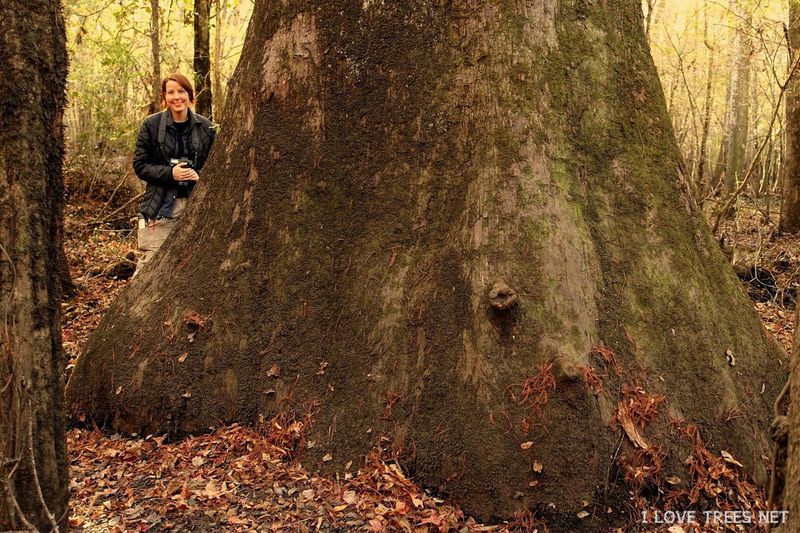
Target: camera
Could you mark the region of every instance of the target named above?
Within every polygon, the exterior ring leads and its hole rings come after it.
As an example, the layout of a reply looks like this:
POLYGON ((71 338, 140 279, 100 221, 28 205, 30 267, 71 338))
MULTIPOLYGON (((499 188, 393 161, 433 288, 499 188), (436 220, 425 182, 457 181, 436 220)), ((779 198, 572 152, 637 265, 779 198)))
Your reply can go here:
POLYGON ((180 164, 184 164, 188 168, 193 169, 193 161, 189 159, 186 157, 182 157, 179 159, 173 158, 169 160, 170 167, 171 166, 176 166, 180 164))
MULTIPOLYGON (((187 168, 193 169, 193 161, 184 156, 179 159, 173 158, 169 160, 169 164, 173 167, 184 163, 187 168)), ((176 184, 180 187, 188 187, 190 182, 180 181, 176 184)))

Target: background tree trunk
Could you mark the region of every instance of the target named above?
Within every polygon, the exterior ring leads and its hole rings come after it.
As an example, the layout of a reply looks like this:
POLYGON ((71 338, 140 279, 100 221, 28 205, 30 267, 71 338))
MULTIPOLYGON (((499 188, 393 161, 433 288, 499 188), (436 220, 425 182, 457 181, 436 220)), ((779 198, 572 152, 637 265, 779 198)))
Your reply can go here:
POLYGON ((692 443, 669 434, 667 417, 698 424, 713 447, 730 451, 762 482, 771 404, 782 384, 781 351, 765 332, 691 198, 645 34, 639 1, 439 2, 290 1, 257 3, 241 60, 230 85, 220 136, 185 216, 152 265, 141 272, 110 309, 75 367, 67 392, 73 411, 128 431, 197 432, 217 424, 312 408, 315 416, 304 461, 339 470, 388 439, 401 464, 425 486, 434 487, 484 519, 507 517, 521 509, 547 509, 566 529, 597 531, 603 518, 580 520, 574 516, 608 484, 617 442, 627 454, 635 446, 609 426, 631 394, 664 394, 669 403, 641 434, 666 452, 664 469, 689 480, 684 463, 692 443), (586 376, 597 373, 603 391, 589 387, 586 376))
POLYGON ((214 99, 213 106, 218 117, 224 105, 224 95, 222 87, 222 74, 221 70, 223 58, 223 44, 222 33, 225 23, 227 0, 214 0, 215 9, 214 42, 214 60, 212 64, 213 90, 214 99))
POLYGON ((200 114, 212 119, 212 96, 210 50, 210 6, 211 0, 194 0, 194 52, 193 65, 195 76, 196 110, 200 114))
POLYGON ((152 73, 152 100, 150 106, 149 112, 152 113, 158 112, 161 108, 161 76, 160 53, 160 35, 159 0, 150 0, 151 12, 151 24, 150 29, 151 33, 152 73))
POLYGON ((61 349, 58 252, 61 244, 58 230, 64 195, 62 179, 64 90, 67 68, 64 27, 60 3, 53 0, 6 0, 0 3, 0 64, 4 65, 4 73, 0 80, 0 321, 0 526, 1 530, 31 528, 47 532, 57 525, 66 532, 68 489, 62 376, 64 367, 61 349))
POLYGON ((752 16, 742 8, 740 2, 736 0, 731 0, 731 8, 737 16, 737 25, 733 45, 733 54, 725 130, 726 151, 725 186, 728 191, 733 191, 736 187, 737 180, 742 179, 745 169, 748 138, 751 61, 753 50, 752 39, 749 34, 749 22, 752 16))
MULTIPOLYGON (((785 110, 786 116, 785 141, 785 154, 783 180, 784 193, 780 224, 780 230, 793 233, 800 231, 800 74, 796 73, 790 79, 787 86, 785 110)), ((791 55, 790 65, 795 60, 800 49, 800 6, 793 0, 789 4, 789 27, 788 32, 791 55)))

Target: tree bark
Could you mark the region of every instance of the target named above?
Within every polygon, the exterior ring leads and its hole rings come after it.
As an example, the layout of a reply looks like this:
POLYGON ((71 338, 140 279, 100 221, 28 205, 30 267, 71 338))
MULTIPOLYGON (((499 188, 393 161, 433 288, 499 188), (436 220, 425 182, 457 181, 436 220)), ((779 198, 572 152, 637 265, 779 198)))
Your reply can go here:
POLYGON ((422 483, 454 498, 465 510, 488 520, 526 509, 543 509, 568 530, 599 531, 606 512, 582 521, 574 516, 603 489, 628 493, 608 480, 618 441, 630 453, 634 445, 609 425, 634 387, 669 397, 669 407, 641 433, 668 453, 664 468, 686 479, 687 442, 668 434, 666 416, 698 424, 713 447, 730 451, 762 482, 767 475, 759 457, 767 452, 770 405, 781 386, 780 350, 764 331, 690 195, 658 77, 645 40, 640 2, 632 0, 613 2, 385 2, 257 2, 241 60, 230 85, 219 138, 185 216, 151 267, 142 271, 111 308, 76 365, 67 392, 73 411, 128 431, 198 432, 225 421, 255 422, 260 417, 313 407, 314 418, 304 463, 340 470, 388 439, 403 466, 422 483), (592 392, 585 373, 602 375, 603 390, 592 392))
POLYGON ((699 154, 695 173, 697 197, 698 202, 702 202, 709 189, 709 183, 707 183, 707 175, 706 171, 711 169, 707 147, 710 129, 713 101, 712 81, 714 74, 714 50, 710 45, 708 41, 708 18, 707 9, 704 9, 704 42, 708 50, 708 57, 706 75, 707 77, 704 104, 702 127, 700 141, 699 154))
MULTIPOLYGON (((783 179, 783 207, 781 212, 780 227, 781 231, 792 233, 800 232, 800 74, 796 73, 789 79, 786 91, 786 100, 785 111, 786 117, 785 140, 785 153, 783 179)), ((791 65, 797 56, 797 52, 800 48, 800 7, 794 0, 789 2, 789 26, 788 31, 791 65)))
POLYGON ((151 23, 150 27, 151 37, 151 42, 152 92, 150 108, 150 113, 158 112, 162 108, 161 99, 161 75, 160 52, 160 11, 159 0, 150 0, 151 12, 151 23))
POLYGON ((59 222, 63 206, 63 181, 62 177, 64 92, 67 67, 64 27, 60 3, 53 0, 8 0, 0 3, 0 64, 4 65, 4 73, 0 80, 0 321, 0 486, 0 529, 67 530, 68 479, 62 378, 64 367, 61 347, 59 277, 59 222))
POLYGON ((194 0, 194 47, 193 66, 195 75, 196 111, 200 114, 212 119, 212 96, 210 50, 210 6, 211 0, 194 0))
POLYGON ((214 56, 212 72, 213 82, 213 91, 214 99, 213 106, 218 117, 224 105, 224 96, 222 86, 222 74, 221 69, 224 55, 222 33, 225 25, 224 21, 226 14, 227 0, 214 0, 215 9, 214 48, 214 56))
POLYGON ((739 0, 731 0, 731 5, 737 17, 737 22, 733 45, 733 54, 725 130, 726 148, 725 185, 727 191, 733 191, 736 187, 737 181, 742 178, 747 164, 746 158, 749 128, 749 110, 751 59, 753 51, 752 39, 749 34, 749 22, 752 16, 742 8, 739 0))

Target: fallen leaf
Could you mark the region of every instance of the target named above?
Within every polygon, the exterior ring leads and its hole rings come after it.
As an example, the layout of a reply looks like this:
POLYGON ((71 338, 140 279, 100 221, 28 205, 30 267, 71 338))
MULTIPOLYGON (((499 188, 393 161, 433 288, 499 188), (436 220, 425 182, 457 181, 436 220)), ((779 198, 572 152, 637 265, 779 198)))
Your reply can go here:
POLYGON ((685 533, 685 529, 682 527, 678 525, 673 525, 666 530, 670 533, 685 533))
POLYGON ((181 363, 183 363, 186 359, 188 355, 188 352, 183 352, 178 358, 178 362, 181 363))
POLYGON ((116 395, 119 395, 122 391, 122 386, 118 386, 116 390, 116 395))
POLYGON ((205 463, 205 459, 199 456, 196 456, 192 458, 191 462, 193 466, 197 467, 201 466, 205 463))
POLYGON ((623 403, 620 403, 617 411, 617 419, 628 437, 635 446, 645 450, 649 449, 649 446, 645 440, 639 434, 631 419, 626 407, 623 403))
POLYGON ((521 449, 525 450, 529 449, 533 446, 533 442, 531 441, 526 441, 528 442, 523 442, 520 446, 521 449))
POLYGON ((728 452, 724 450, 722 452, 721 450, 721 455, 725 462, 736 465, 736 466, 743 467, 743 464, 738 461, 728 452))
POLYGON ((590 515, 590 513, 585 511, 582 511, 576 514, 579 519, 584 519, 590 515))
POLYGON ((223 492, 222 488, 218 487, 212 479, 207 484, 203 492, 203 495, 211 499, 219 498, 223 492))
POLYGON ((665 480, 670 484, 673 485, 677 485, 681 483, 681 479, 680 478, 676 476, 671 476, 673 477, 669 477, 665 480))
POLYGON ((403 515, 407 513, 408 511, 408 506, 404 501, 398 500, 397 500, 395 504, 394 511, 395 515, 403 515))
POLYGON ((351 505, 355 504, 358 500, 355 491, 350 490, 343 492, 343 501, 351 505))
POLYGON ((534 472, 539 473, 541 473, 543 469, 543 465, 540 462, 536 461, 535 460, 533 467, 534 472))
POLYGON ((279 368, 277 364, 274 364, 267 372, 267 377, 271 377, 270 378, 279 376, 279 368))
POLYGON ((731 350, 726 348, 726 352, 725 352, 727 360, 730 366, 735 366, 736 364, 736 360, 731 350))
POLYGON ((329 453, 328 453, 324 455, 322 459, 323 462, 327 462, 332 460, 332 455, 329 453))
POLYGON ((344 505, 340 505, 333 507, 333 511, 338 513, 347 508, 349 506, 346 504, 342 504, 344 505))

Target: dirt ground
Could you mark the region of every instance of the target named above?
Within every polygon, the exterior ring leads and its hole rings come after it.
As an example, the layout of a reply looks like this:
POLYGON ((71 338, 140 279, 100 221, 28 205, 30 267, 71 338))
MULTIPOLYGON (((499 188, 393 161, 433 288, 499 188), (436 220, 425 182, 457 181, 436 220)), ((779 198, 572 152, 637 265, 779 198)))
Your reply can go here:
MULTIPOLYGON (((464 515, 458 508, 419 488, 394 464, 381 461, 378 452, 342 478, 332 479, 315 476, 303 468, 300 450, 313 446, 303 437, 308 420, 267 419, 257 427, 230 426, 202 436, 169 443, 164 437, 111 435, 92 428, 71 429, 68 435, 71 466, 71 526, 74 531, 459 531, 548 531, 548 527, 529 512, 506 524, 485 526, 464 515)), ((132 271, 136 232, 131 232, 135 201, 125 205, 135 194, 131 190, 113 201, 71 198, 65 214, 65 246, 78 295, 63 303, 63 342, 68 362, 67 375, 93 329, 132 271)), ((736 220, 724 226, 721 242, 766 328, 789 352, 794 334, 794 301, 800 276, 800 237, 776 235, 776 212, 769 217, 753 202, 742 207, 736 220)), ((755 509, 763 505, 764 494, 731 473, 729 489, 750 498, 755 509)), ((625 509, 608 509, 603 512, 631 515, 643 505, 633 494, 625 509)), ((719 473, 734 468, 729 462, 708 456, 719 473)), ((598 510, 587 502, 586 516, 598 510)), ((678 526, 672 527, 670 533, 684 531, 678 526)))

